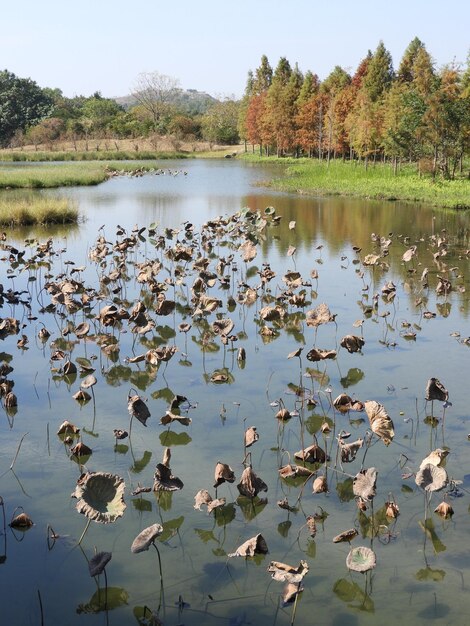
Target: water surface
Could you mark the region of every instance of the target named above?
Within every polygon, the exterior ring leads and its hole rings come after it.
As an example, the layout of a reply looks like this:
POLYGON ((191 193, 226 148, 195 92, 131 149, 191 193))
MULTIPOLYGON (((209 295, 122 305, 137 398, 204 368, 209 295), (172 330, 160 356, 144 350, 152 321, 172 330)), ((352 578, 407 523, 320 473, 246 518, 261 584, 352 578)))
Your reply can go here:
MULTIPOLYGON (((325 199, 272 192, 260 184, 280 171, 243 165, 233 160, 162 162, 166 174, 116 178, 97 187, 49 191, 74 197, 85 219, 76 230, 7 232, 7 243, 23 250, 25 238, 54 236, 53 253, 43 267, 10 266, 8 251, 2 251, 2 287, 22 292, 20 304, 3 303, 0 316, 19 319, 21 333, 3 338, 1 360, 11 363, 19 409, 0 420, 0 490, 8 523, 17 506, 25 509, 36 525, 23 535, 5 528, 2 567, 2 618, 9 624, 39 623, 41 599, 45 623, 137 624, 136 607, 158 608, 159 576, 155 550, 133 555, 129 548, 136 534, 157 521, 165 526, 164 542, 160 542, 165 596, 159 615, 164 624, 290 624, 294 615, 296 624, 330 624, 409 623, 464 624, 470 607, 467 597, 469 508, 468 411, 466 392, 468 365, 468 215, 406 204, 337 198, 325 199), (156 300, 136 280, 136 264, 152 258, 174 268, 147 235, 126 257, 127 269, 120 280, 111 283, 106 277, 124 261, 116 250, 99 264, 88 259, 98 237, 108 240, 110 249, 137 228, 154 225, 157 235, 174 228, 166 248, 185 240, 185 224, 193 223, 196 241, 202 224, 221 215, 231 215, 244 207, 263 213, 270 206, 282 217, 279 226, 268 225, 259 238, 257 258, 245 265, 225 232, 212 247, 211 270, 220 256, 228 259, 229 289, 216 282, 210 292, 224 304, 220 311, 233 320, 238 342, 225 346, 208 331, 217 314, 194 320, 188 312, 194 276, 189 274, 166 292, 178 305, 174 316, 152 316, 156 328, 140 337, 126 324, 115 330, 101 328, 95 318, 102 306, 124 297, 129 308, 142 299, 151 310, 156 300), (126 482, 126 510, 123 518, 108 526, 92 523, 80 547, 76 545, 86 523, 70 497, 81 470, 55 432, 65 418, 81 428, 83 441, 94 450, 85 469, 119 474, 126 482), (382 402, 395 423, 395 439, 388 448, 375 437, 365 456, 362 448, 353 464, 335 465, 335 437, 341 428, 351 432, 351 440, 366 436, 368 425, 365 413, 338 414, 329 402, 343 391, 358 399, 382 402), (447 498, 456 512, 452 519, 443 521, 433 512, 444 493, 434 494, 428 507, 412 475, 432 449, 448 447, 447 475, 461 482, 447 498), (330 493, 312 495, 312 484, 279 479, 277 469, 304 445, 312 444, 314 433, 332 458, 326 470, 330 493), (102 294, 89 314, 45 311, 52 300, 45 283, 82 265, 84 283, 102 294), (285 321, 272 339, 260 336, 260 310, 287 288, 281 277, 291 269, 303 274, 306 306, 287 305, 285 321), (310 567, 297 607, 279 607, 282 583, 271 581, 266 569, 271 559, 296 565, 304 558, 310 567), (72 398, 85 374, 69 381, 60 376, 61 364, 50 357, 60 347, 74 360, 86 357, 95 366, 94 400, 82 407, 72 398), (244 466, 243 432, 253 424, 261 437, 251 449, 253 469, 269 486, 255 502, 239 499, 236 486, 244 466), (345 563, 349 544, 332 544, 332 537, 353 526, 360 532, 352 544, 373 547, 378 563, 371 576, 348 572, 345 563), (217 495, 228 502, 221 515, 193 509, 195 492, 206 488, 212 495, 216 460, 230 464, 238 480, 220 487, 217 495), (150 486, 166 445, 171 447, 171 469, 184 483, 183 490, 158 498, 154 493, 129 494, 140 485, 150 486), (107 569, 111 609, 107 615, 90 600, 97 589, 86 564, 96 550, 113 552, 107 569), (378 468, 377 495, 364 516, 359 515, 350 484, 361 466, 378 468), (134 419, 131 436, 116 447, 112 429, 129 429, 127 399, 131 389, 146 399, 151 413, 146 429, 134 419), (62 334, 69 321, 75 325, 86 319, 92 324, 92 336, 101 331, 119 339, 120 352, 109 358, 94 340, 62 334), (310 363, 305 356, 312 347, 338 350, 341 338, 348 334, 364 335, 363 353, 350 354, 342 348, 336 360, 310 363), (191 426, 162 427, 159 423, 173 394, 186 395, 191 405, 191 426), (264 262, 277 273, 257 302, 246 306, 237 302, 241 284, 259 285, 264 262), (179 350, 168 363, 156 368, 127 360, 158 345, 175 345, 179 350), (270 554, 251 560, 226 557, 257 532, 264 535, 270 554), (423 399, 428 378, 437 376, 449 390, 450 408, 434 402, 435 425, 430 424, 431 405, 423 399), (305 312, 325 301, 336 319, 315 329, 305 324, 305 312), (373 534, 367 521, 392 498, 400 505, 397 521, 378 516, 381 532, 373 534), (306 517, 324 510, 329 514, 313 539, 305 528, 306 517), (309 410, 292 391, 301 383, 313 392, 318 407, 309 410), (388 254, 380 259, 381 265, 363 266, 365 255, 380 253, 380 238, 391 240, 388 254), (275 417, 280 399, 297 415, 282 427, 275 417), (380 291, 387 280, 396 284, 396 299, 387 303, 380 291), (446 297, 435 293, 440 276, 450 279, 453 289, 446 297), (336 431, 325 438, 318 429, 325 420, 336 423, 336 431), (51 550, 46 543, 48 524, 60 536, 51 550), (36 337, 43 324, 53 333, 44 345, 36 337), (213 384, 210 377, 221 370, 229 377, 226 384, 213 384), (276 504, 285 497, 299 510, 291 514, 276 504), (246 365, 240 366, 235 356, 240 345, 247 351, 246 365), (405 262, 401 257, 414 244, 418 249, 413 261, 405 262), (178 331, 180 321, 194 324, 187 335, 178 331), (16 347, 22 333, 30 340, 26 350, 16 347), (286 356, 303 346, 301 360, 286 356), (25 434, 13 471, 9 467, 25 434), (428 267, 428 286, 420 278, 428 267)), ((163 269, 159 281, 173 276, 163 269)), ((35 243, 25 251, 26 260, 35 248, 35 243)))

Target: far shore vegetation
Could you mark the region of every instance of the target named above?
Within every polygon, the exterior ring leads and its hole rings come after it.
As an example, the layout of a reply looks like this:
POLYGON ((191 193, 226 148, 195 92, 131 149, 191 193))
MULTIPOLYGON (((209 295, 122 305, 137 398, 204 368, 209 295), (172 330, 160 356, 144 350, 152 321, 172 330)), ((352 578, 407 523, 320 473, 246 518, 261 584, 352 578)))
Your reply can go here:
POLYGON ((107 178, 106 163, 190 157, 210 158, 258 152, 261 161, 274 155, 288 164, 287 177, 274 183, 279 188, 306 193, 345 194, 373 198, 418 201, 449 207, 469 208, 470 190, 470 52, 466 63, 451 62, 437 69, 425 44, 415 37, 405 50, 397 68, 393 68, 392 57, 382 41, 365 55, 352 73, 337 65, 323 81, 312 69, 302 70, 283 56, 274 67, 264 54, 257 69, 248 72, 245 92, 241 100, 230 97, 217 99, 193 90, 183 92, 177 79, 155 72, 141 74, 134 91, 123 99, 104 98, 99 91, 90 96, 65 97, 59 89, 42 88, 32 80, 18 77, 7 70, 0 71, 0 161, 76 161, 69 171, 65 165, 13 173, 5 165, 0 167, 0 187, 47 187, 97 184, 107 178))
POLYGON ((266 181, 266 185, 279 190, 319 196, 332 195, 354 196, 370 199, 391 201, 395 200, 424 203, 445 208, 470 209, 470 180, 464 176, 449 180, 433 178, 431 174, 419 173, 415 164, 401 164, 397 170, 389 163, 380 163, 370 164, 366 169, 360 161, 349 161, 331 160, 330 162, 304 158, 296 159, 292 158, 262 157, 247 154, 244 158, 249 162, 279 164, 283 166, 279 176, 270 181, 266 181))
POLYGON ((38 197, 32 194, 23 194, 19 196, 9 194, 0 195, 0 228, 42 225, 65 224, 76 224, 79 219, 79 212, 75 203, 69 198, 50 197, 44 196, 38 197))

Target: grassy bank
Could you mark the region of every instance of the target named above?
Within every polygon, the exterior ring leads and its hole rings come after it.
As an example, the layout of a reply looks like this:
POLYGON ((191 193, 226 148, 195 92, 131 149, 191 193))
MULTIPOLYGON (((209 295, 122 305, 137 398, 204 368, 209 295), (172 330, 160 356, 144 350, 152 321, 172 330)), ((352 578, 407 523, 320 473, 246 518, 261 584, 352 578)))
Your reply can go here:
POLYGON ((77 223, 79 216, 78 209, 72 201, 66 198, 49 198, 45 196, 39 198, 32 195, 12 196, 9 194, 5 196, 0 196, 0 227, 14 227, 38 225, 65 224, 77 223))
MULTIPOLYGON (((12 166, 4 165, 0 166, 0 189, 19 189, 23 188, 36 189, 41 189, 74 186, 83 186, 99 184, 107 179, 109 170, 117 170, 131 172, 136 169, 136 162, 118 162, 108 161, 98 162, 67 163, 38 165, 12 166)), ((143 161, 138 164, 138 169, 150 170, 155 168, 155 161, 143 161)))
POLYGON ((366 171, 364 165, 356 162, 331 161, 329 166, 325 161, 321 162, 310 159, 292 159, 262 158, 247 154, 245 159, 251 162, 266 163, 277 163, 287 166, 280 177, 271 181, 269 185, 281 190, 316 195, 340 195, 361 197, 382 200, 398 200, 423 203, 450 208, 463 208, 470 209, 470 180, 461 178, 452 182, 439 179, 434 182, 430 176, 420 177, 416 171, 416 166, 402 166, 396 176, 389 164, 370 164, 366 171))

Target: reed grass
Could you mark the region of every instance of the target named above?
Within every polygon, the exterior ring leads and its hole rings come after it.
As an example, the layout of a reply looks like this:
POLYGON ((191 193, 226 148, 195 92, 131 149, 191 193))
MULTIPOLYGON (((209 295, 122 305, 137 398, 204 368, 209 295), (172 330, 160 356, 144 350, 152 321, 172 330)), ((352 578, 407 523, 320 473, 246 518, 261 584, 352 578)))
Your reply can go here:
POLYGON ((311 159, 286 159, 254 157, 250 155, 245 158, 251 162, 267 163, 271 164, 278 163, 286 166, 281 175, 267 184, 277 189, 305 194, 320 195, 336 195, 353 196, 381 200, 399 200, 457 209, 470 209, 470 180, 462 177, 455 180, 434 179, 430 176, 419 176, 414 165, 402 165, 396 175, 390 165, 381 163, 372 164, 366 169, 363 164, 353 161, 330 161, 330 164, 311 159))
POLYGON ((77 223, 79 218, 79 212, 72 200, 66 198, 36 197, 31 194, 20 197, 0 197, 0 226, 5 227, 15 227, 39 225, 64 224, 70 224, 77 223))
POLYGON ((50 162, 77 161, 81 162, 98 161, 120 161, 127 160, 131 161, 152 160, 163 160, 188 158, 189 154, 182 152, 159 152, 146 150, 142 151, 120 150, 108 151, 104 150, 93 151, 26 151, 22 152, 14 151, 0 151, 0 161, 9 162, 50 162))

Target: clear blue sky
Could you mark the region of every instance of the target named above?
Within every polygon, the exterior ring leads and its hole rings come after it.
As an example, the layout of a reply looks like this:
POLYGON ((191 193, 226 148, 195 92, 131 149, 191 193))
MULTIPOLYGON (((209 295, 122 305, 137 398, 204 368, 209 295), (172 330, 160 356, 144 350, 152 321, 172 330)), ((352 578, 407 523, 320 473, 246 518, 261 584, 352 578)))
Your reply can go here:
POLYGON ((210 0, 81 0, 72 3, 61 0, 4 0, 1 13, 0 69, 7 69, 22 77, 30 77, 42 87, 58 87, 68 96, 93 94, 96 90, 108 97, 125 95, 130 92, 139 73, 155 71, 177 78, 183 88, 193 88, 218 96, 243 94, 248 70, 258 67, 261 54, 266 54, 273 68, 283 55, 303 71, 310 69, 324 79, 336 64, 352 72, 369 49, 374 50, 381 39, 392 55, 396 68, 407 45, 416 35, 423 41, 438 67, 453 61, 465 63, 470 46, 470 0, 464 0, 235 0, 231 2, 210 0))

